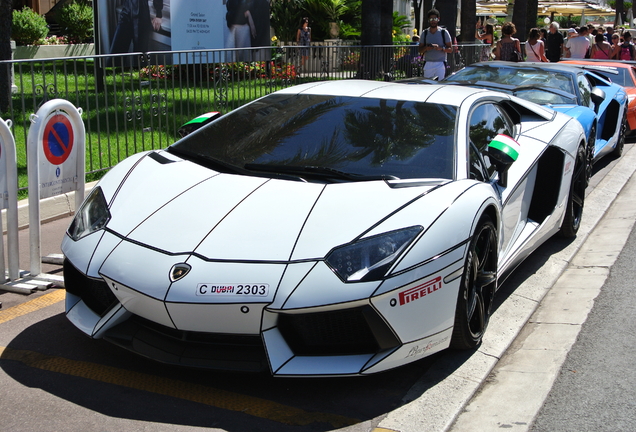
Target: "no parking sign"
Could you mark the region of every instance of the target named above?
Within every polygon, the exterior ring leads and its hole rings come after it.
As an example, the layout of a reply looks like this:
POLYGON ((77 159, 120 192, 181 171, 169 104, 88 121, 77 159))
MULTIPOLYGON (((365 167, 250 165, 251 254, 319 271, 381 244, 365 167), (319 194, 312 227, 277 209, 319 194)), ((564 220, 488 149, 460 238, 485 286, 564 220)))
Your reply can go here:
MULTIPOLYGON (((81 116, 82 110, 76 108, 66 100, 56 99, 45 103, 31 118, 32 124, 29 133, 28 147, 30 156, 37 156, 39 193, 41 199, 78 190, 80 176, 84 174, 84 157, 78 158, 78 153, 83 153, 85 142, 85 132, 81 116), (32 155, 35 151, 38 155, 32 155)), ((29 168, 29 184, 31 188, 32 173, 29 168)), ((29 159, 29 167, 33 166, 29 159)))
POLYGON ((37 275, 41 272, 40 243, 40 222, 39 203, 40 199, 46 198, 75 191, 75 210, 79 207, 84 198, 85 176, 85 128, 81 118, 82 110, 64 99, 55 99, 45 103, 36 113, 31 115, 31 124, 27 140, 30 236, 31 248, 31 275, 37 275))

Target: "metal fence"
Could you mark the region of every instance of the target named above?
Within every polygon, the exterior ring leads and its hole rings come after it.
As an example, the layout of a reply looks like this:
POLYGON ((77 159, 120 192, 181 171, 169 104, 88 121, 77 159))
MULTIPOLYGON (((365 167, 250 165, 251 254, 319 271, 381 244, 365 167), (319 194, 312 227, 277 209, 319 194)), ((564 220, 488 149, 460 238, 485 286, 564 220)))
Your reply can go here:
MULTIPOLYGON (((11 119, 18 155, 19 186, 23 194, 26 187, 26 145, 30 116, 46 101, 56 98, 66 99, 83 110, 86 133, 86 169, 88 180, 92 180, 128 156, 141 151, 166 147, 179 138, 178 130, 183 123, 203 113, 211 111, 228 112, 250 101, 280 89, 305 82, 356 78, 391 81, 421 75, 423 64, 415 46, 368 46, 314 45, 305 52, 303 47, 289 46, 268 48, 140 53, 48 59, 1 61, 0 66, 13 69, 14 91, 8 111, 0 113, 3 119, 11 119)), ((451 72, 478 60, 483 45, 458 45, 454 53, 448 55, 448 67, 451 72)))

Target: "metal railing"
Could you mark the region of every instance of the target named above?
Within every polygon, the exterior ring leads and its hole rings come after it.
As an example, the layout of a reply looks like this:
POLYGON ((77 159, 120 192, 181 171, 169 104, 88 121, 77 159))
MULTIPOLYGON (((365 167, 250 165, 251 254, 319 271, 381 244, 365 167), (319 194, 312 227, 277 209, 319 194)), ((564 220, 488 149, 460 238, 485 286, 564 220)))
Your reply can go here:
MULTIPOLYGON (((363 79, 394 80, 421 75, 423 64, 415 46, 376 46, 368 47, 324 44, 312 46, 307 52, 297 46, 219 50, 140 53, 48 59, 1 61, 0 66, 13 70, 15 88, 8 110, 0 114, 3 118, 12 120, 12 131, 16 141, 19 173, 26 174, 26 146, 30 115, 47 101, 56 98, 65 99, 82 109, 86 132, 86 171, 89 178, 96 177, 128 156, 144 150, 164 148, 179 138, 178 129, 185 122, 203 113, 211 111, 228 112, 250 101, 280 89, 305 82, 359 78, 363 79)), ((458 45, 454 53, 448 55, 449 70, 454 71, 478 60, 482 45, 458 45)), ((20 175, 20 190, 26 190, 26 175, 20 175)))

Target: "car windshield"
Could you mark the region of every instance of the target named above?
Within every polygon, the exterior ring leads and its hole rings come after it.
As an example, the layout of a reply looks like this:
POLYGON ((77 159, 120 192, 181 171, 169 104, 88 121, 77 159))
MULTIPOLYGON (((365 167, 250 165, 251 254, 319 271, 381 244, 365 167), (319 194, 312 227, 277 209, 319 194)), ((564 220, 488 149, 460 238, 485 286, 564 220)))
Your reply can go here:
MULTIPOLYGON (((550 70, 542 70, 535 67, 514 67, 468 66, 445 79, 445 81, 456 82, 467 82, 487 86, 487 83, 493 83, 514 88, 531 89, 532 87, 537 88, 556 89, 576 96, 573 82, 569 75, 550 70)), ((564 94, 560 95, 556 94, 546 95, 539 91, 522 91, 514 95, 530 101, 541 104, 552 103, 575 103, 575 98, 564 94)), ((507 89, 499 89, 504 91, 507 89)))
POLYGON ((617 67, 616 70, 619 73, 616 75, 610 75, 610 80, 614 83, 624 87, 634 87, 635 85, 629 70, 627 68, 617 67))
POLYGON ((174 144, 169 150, 181 156, 203 164, 208 163, 216 169, 224 170, 272 175, 285 173, 303 177, 337 178, 341 180, 361 180, 377 178, 398 179, 431 178, 452 179, 454 174, 455 136, 457 108, 452 106, 399 100, 299 94, 273 94, 233 111, 174 144))

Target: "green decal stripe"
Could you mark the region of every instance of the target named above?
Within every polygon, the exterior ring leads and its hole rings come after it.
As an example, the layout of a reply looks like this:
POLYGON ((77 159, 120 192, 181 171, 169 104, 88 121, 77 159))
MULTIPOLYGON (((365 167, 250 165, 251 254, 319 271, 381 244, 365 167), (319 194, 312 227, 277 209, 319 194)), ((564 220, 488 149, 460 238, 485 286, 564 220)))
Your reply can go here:
POLYGON ((509 145, 500 141, 493 140, 489 145, 490 146, 495 148, 509 155, 515 161, 518 157, 519 153, 513 148, 509 145))

